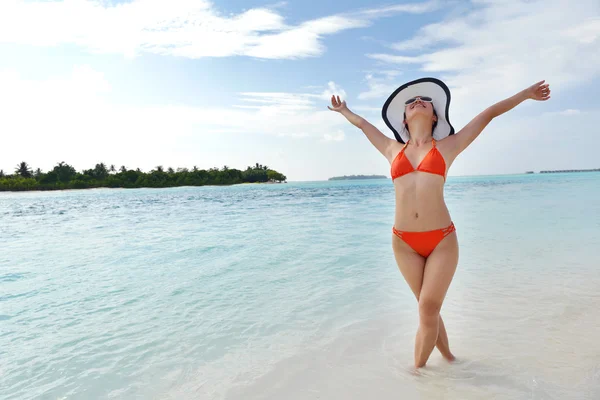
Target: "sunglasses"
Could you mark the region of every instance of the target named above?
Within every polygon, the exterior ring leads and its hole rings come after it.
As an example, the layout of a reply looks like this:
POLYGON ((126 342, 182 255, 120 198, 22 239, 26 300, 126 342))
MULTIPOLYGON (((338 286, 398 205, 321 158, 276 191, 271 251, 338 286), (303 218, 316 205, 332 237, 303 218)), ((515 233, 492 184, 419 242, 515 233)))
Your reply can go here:
POLYGON ((405 105, 409 105, 413 103, 418 99, 419 99, 423 102, 427 102, 432 103, 433 99, 431 97, 423 96, 417 96, 410 99, 405 102, 405 105))

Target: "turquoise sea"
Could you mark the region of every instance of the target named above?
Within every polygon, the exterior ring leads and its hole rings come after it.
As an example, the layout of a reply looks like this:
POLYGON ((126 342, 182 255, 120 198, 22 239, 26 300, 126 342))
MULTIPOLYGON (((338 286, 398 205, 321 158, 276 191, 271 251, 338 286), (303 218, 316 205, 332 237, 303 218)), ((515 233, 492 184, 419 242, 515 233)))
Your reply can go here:
POLYGON ((396 266, 391 247, 394 204, 393 186, 390 179, 161 189, 100 189, 80 191, 0 193, 0 399, 551 399, 600 399, 600 173, 578 173, 464 177, 449 177, 445 192, 460 243, 460 262, 442 310, 456 364, 447 364, 435 349, 427 367, 416 373, 412 370, 414 337, 417 326, 417 303, 396 266))

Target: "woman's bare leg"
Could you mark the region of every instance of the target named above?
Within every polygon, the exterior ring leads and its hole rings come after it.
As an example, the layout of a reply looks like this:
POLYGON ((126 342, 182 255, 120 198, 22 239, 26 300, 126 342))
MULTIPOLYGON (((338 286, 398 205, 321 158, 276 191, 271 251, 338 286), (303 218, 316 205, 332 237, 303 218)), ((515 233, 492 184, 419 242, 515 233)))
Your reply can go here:
POLYGON ((449 347, 449 343, 447 333, 441 315, 439 315, 439 326, 438 337, 436 342, 436 346, 444 358, 449 361, 455 361, 455 356, 451 352, 449 347))
MULTIPOLYGON (((400 271, 414 294, 417 300, 419 300, 422 285, 426 259, 418 254, 398 237, 393 234, 392 244, 396 261, 400 271)), ((439 333, 436 345, 443 357, 451 361, 455 359, 449 348, 449 343, 447 333, 442 319, 440 314, 439 319, 439 333)))
POLYGON ((440 319, 440 310, 458 263, 458 245, 456 233, 454 232, 441 241, 425 262, 423 281, 419 298, 419 326, 416 337, 415 346, 415 366, 419 368, 425 365, 434 347, 438 341, 439 335, 441 328, 440 319))

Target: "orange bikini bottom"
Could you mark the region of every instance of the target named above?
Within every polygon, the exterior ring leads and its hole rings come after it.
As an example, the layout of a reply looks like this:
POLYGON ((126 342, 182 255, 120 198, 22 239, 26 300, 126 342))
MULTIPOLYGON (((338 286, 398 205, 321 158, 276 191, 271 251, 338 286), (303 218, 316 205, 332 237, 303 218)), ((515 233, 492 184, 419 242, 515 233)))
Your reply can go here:
POLYGON ((438 245, 440 241, 450 234, 455 231, 455 227, 453 221, 448 227, 429 231, 416 232, 410 231, 399 231, 393 225, 392 229, 393 233, 406 243, 419 254, 424 257, 428 257, 438 245))

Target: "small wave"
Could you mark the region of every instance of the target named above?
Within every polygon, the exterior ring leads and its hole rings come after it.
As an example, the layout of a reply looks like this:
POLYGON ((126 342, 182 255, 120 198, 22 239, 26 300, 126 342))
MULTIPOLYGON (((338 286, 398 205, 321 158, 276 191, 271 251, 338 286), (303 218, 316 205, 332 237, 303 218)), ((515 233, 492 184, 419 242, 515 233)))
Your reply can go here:
POLYGON ((26 273, 11 273, 0 276, 0 282, 10 282, 17 281, 21 279, 25 279, 28 274, 26 273))

